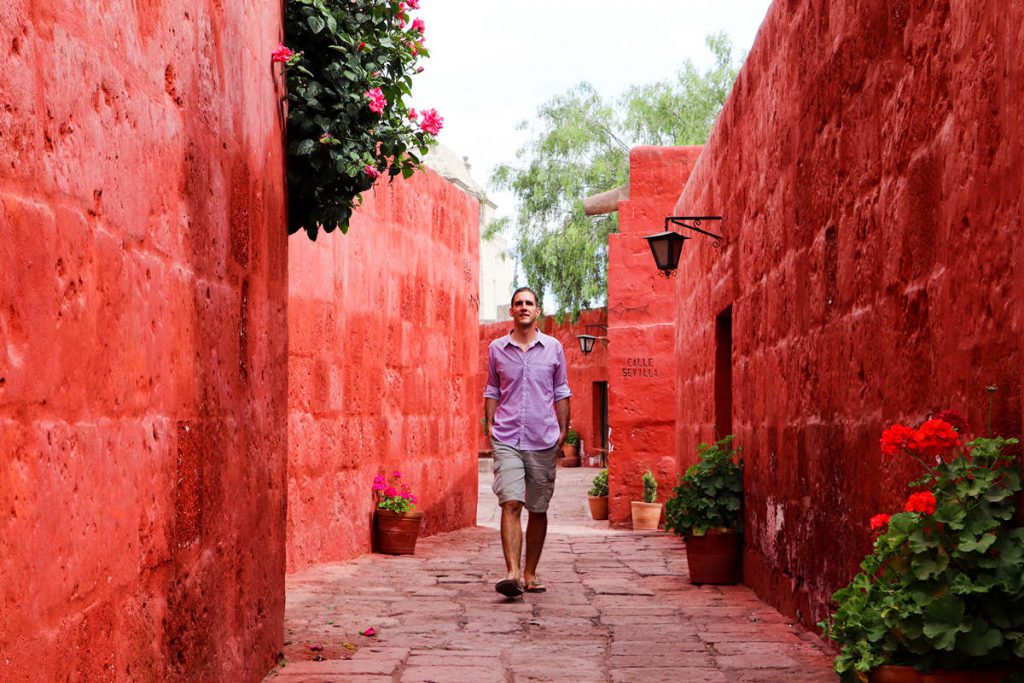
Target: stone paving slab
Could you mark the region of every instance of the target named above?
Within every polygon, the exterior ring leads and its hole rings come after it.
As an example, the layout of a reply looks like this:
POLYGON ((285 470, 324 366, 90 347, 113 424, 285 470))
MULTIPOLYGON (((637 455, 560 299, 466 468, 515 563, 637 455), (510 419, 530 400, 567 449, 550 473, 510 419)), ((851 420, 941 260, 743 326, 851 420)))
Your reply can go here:
POLYGON ((820 683, 836 681, 830 654, 819 639, 766 605, 745 587, 694 586, 688 583, 684 547, 677 538, 660 532, 619 531, 588 519, 585 494, 596 469, 560 469, 545 552, 539 571, 549 591, 509 601, 494 592, 493 583, 504 574, 497 528, 500 515, 490 490, 490 470, 481 471, 479 526, 420 540, 415 557, 366 556, 344 563, 313 567, 287 577, 285 666, 272 671, 265 682, 443 683, 820 683), (359 631, 374 626, 376 637, 360 636, 359 631))

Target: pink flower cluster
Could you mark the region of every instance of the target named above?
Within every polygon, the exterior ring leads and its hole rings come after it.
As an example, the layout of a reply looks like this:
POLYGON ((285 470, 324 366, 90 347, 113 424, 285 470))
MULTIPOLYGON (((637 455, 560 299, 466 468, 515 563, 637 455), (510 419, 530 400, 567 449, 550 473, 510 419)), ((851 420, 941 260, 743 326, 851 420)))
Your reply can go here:
POLYGON ((387 101, 380 87, 367 90, 365 94, 369 101, 369 107, 372 112, 381 114, 387 105, 387 101))
POLYGON ((381 474, 376 476, 373 481, 372 489, 378 497, 379 502, 386 502, 386 499, 401 499, 414 504, 418 502, 417 498, 412 492, 411 487, 408 483, 400 481, 402 477, 402 472, 395 470, 391 475, 390 479, 381 474))
POLYGON ((435 109, 426 109, 421 112, 423 119, 420 123, 421 129, 432 135, 436 135, 442 130, 444 119, 437 113, 435 109))
POLYGON ((276 49, 272 51, 272 63, 286 63, 294 56, 294 52, 283 44, 279 44, 276 49))

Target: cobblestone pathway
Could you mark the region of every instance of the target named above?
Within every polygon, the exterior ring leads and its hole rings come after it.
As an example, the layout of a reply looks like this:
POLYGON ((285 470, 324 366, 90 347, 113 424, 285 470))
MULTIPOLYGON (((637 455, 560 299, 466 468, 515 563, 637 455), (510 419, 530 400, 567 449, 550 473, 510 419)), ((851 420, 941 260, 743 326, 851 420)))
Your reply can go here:
POLYGON ((753 682, 804 683, 837 680, 831 669, 831 658, 814 635, 794 625, 743 587, 700 587, 689 585, 681 541, 663 532, 610 531, 606 522, 592 522, 587 511, 586 488, 596 469, 560 469, 546 548, 538 570, 549 591, 508 602, 492 589, 503 573, 495 502, 490 491, 491 473, 481 468, 479 527, 419 540, 415 557, 366 556, 347 563, 317 566, 288 577, 285 664, 265 679, 277 683, 324 682, 383 683, 486 683, 563 682, 570 683, 753 682), (358 634, 370 626, 378 632, 373 638, 358 634))

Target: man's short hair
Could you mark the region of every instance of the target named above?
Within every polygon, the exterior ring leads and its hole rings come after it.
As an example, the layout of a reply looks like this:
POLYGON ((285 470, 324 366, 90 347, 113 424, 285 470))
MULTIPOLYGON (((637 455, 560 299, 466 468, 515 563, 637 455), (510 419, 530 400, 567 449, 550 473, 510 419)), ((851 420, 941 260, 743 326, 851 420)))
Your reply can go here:
POLYGON ((526 291, 530 292, 533 296, 535 305, 539 306, 539 298, 536 292, 531 288, 527 286, 523 286, 515 290, 510 301, 510 306, 514 305, 515 299, 518 294, 522 292, 526 291))

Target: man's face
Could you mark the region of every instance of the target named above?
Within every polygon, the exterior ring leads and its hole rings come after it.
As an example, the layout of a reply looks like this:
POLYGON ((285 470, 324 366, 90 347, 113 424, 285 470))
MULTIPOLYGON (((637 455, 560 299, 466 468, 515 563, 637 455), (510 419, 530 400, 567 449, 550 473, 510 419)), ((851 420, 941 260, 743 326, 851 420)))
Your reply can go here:
POLYGON ((523 291, 515 295, 510 310, 510 314, 513 319, 518 325, 527 326, 532 325, 540 315, 540 309, 531 292, 527 291, 523 291))

